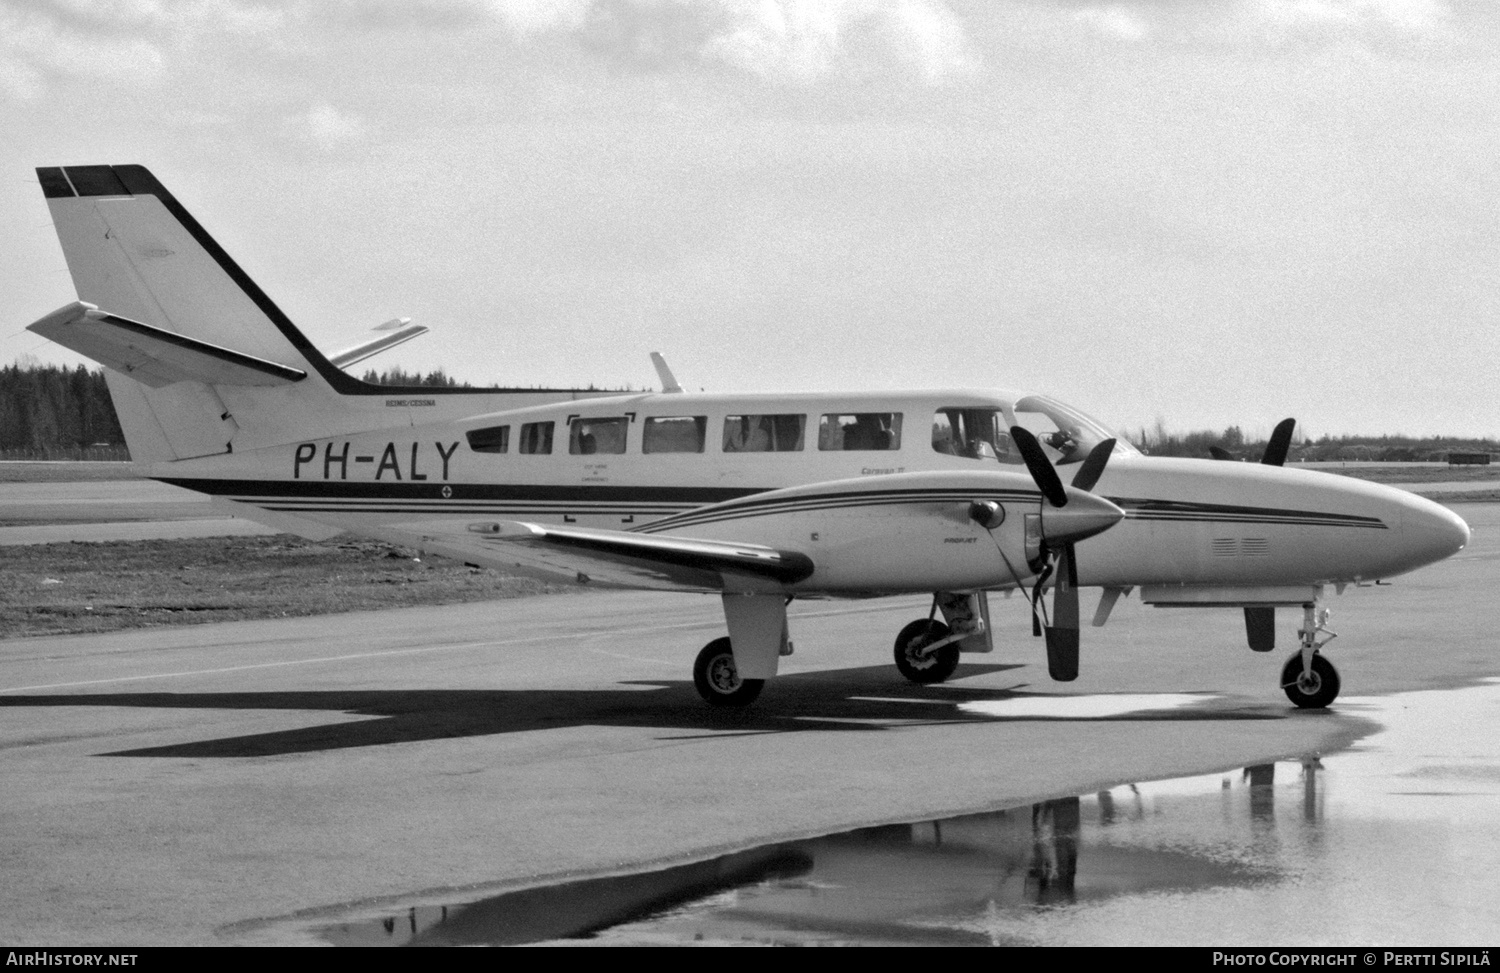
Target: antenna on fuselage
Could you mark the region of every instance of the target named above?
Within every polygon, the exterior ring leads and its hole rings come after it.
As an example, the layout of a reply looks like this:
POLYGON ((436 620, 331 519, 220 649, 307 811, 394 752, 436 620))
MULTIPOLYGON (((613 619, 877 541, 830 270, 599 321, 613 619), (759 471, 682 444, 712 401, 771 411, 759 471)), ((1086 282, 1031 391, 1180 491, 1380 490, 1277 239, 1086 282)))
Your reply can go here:
POLYGON ((683 390, 662 355, 657 352, 651 352, 650 357, 660 379, 663 393, 681 393, 683 390))

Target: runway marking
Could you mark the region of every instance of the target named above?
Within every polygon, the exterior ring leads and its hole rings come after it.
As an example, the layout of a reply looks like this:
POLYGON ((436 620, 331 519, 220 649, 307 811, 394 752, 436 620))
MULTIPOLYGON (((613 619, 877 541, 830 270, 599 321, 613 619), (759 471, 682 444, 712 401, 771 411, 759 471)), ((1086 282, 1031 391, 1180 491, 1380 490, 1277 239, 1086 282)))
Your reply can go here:
MULTIPOLYGON (((456 649, 509 646, 556 640, 560 636, 547 635, 505 640, 486 640, 348 654, 333 656, 259 663, 203 669, 1 688, 0 693, 11 693, 102 685, 126 682, 220 674, 284 667, 350 661, 391 656, 431 653, 456 649)), ((905 610, 905 606, 883 606, 833 609, 801 613, 797 617, 826 617, 864 612, 905 610)), ((645 629, 660 631, 713 627, 717 624, 714 620, 654 626, 645 629)), ((587 651, 634 661, 667 664, 660 660, 632 657, 591 648, 587 651)), ((603 637, 607 632, 591 633, 590 638, 603 637)))
POLYGON ((217 674, 263 669, 344 661, 482 647, 497 647, 550 640, 556 636, 536 636, 526 638, 497 641, 489 640, 347 654, 337 656, 290 660, 205 669, 151 674, 5 688, 0 688, 0 693, 17 692, 107 684, 123 682, 217 674))
POLYGON ((623 660, 671 667, 676 668, 680 666, 680 662, 671 660, 647 658, 609 651, 597 648, 589 647, 586 651, 597 654, 623 660))

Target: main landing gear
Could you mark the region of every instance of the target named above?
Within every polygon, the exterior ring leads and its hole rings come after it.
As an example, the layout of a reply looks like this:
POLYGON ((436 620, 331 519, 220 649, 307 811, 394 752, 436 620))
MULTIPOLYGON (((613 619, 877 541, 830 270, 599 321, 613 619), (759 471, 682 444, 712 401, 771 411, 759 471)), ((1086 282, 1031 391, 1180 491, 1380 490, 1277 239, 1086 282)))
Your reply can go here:
POLYGON ((1304 608, 1304 622, 1299 634, 1302 648, 1289 658, 1281 673, 1281 685, 1289 700, 1299 708, 1318 709, 1327 707, 1340 694, 1341 682, 1337 669, 1319 653, 1320 648, 1337 636, 1325 626, 1330 611, 1308 603, 1304 608), (1319 633, 1327 634, 1326 638, 1318 640, 1319 633))
POLYGON ((744 707, 754 701, 762 691, 765 679, 740 679, 731 648, 731 638, 721 637, 710 642, 699 653, 693 667, 694 684, 701 697, 713 707, 744 707))
POLYGON ((988 652, 992 650, 987 602, 983 592, 935 592, 929 616, 909 622, 897 635, 894 646, 894 661, 900 674, 913 684, 926 685, 941 683, 952 677, 957 668, 961 651, 988 652))
POLYGON ((914 621, 903 628, 895 639, 894 660, 899 671, 909 681, 918 684, 931 684, 940 683, 950 678, 958 666, 960 653, 957 641, 950 640, 950 629, 946 624, 931 618, 922 618, 914 621))

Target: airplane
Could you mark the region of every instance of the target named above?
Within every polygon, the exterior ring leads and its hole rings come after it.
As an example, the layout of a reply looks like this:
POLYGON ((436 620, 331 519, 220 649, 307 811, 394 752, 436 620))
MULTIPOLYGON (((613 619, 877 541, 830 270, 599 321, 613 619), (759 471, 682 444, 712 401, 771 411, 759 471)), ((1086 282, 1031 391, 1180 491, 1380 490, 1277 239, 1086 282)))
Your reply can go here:
MULTIPOLYGON (((217 508, 316 541, 347 531, 498 569, 597 586, 713 593, 721 597, 728 635, 704 645, 693 666, 694 686, 710 706, 750 705, 793 649, 786 608, 792 600, 932 594, 930 610, 897 633, 892 656, 902 677, 920 685, 953 677, 962 654, 994 651, 989 593, 1023 591, 1053 679, 1068 682, 1079 674, 1081 586, 1102 589, 1092 625, 1103 626, 1118 600, 1136 590, 1148 606, 1242 608, 1250 649, 1274 650, 1277 607, 1302 611, 1297 647, 1280 671, 1279 685, 1297 708, 1326 708, 1340 692, 1340 674, 1321 652, 1331 638, 1325 589, 1367 585, 1450 557, 1471 540, 1466 522, 1438 504, 1392 487, 1283 466, 1295 423, 1281 424, 1260 464, 1146 456, 1086 414, 1044 395, 996 390, 773 394, 690 393, 653 352, 663 391, 614 393, 577 389, 444 389, 376 386, 353 378, 322 354, 149 171, 140 165, 89 165, 37 169, 79 299, 30 325, 30 330, 101 363, 133 459, 150 478, 208 494, 217 508)), ((341 357, 378 351, 380 338, 341 357)))

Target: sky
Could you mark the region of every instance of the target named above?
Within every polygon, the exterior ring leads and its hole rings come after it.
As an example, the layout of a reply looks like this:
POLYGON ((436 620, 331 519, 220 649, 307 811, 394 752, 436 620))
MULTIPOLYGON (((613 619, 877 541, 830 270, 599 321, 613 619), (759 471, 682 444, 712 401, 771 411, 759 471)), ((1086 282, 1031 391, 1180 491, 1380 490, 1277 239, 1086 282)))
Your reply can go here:
POLYGON ((1242 429, 1264 436, 1280 417, 1297 416, 1304 434, 1500 435, 1500 4, 1484 0, 777 0, 0 0, 0 360, 79 361, 23 327, 76 298, 33 171, 36 166, 138 163, 148 167, 321 349, 342 351, 384 320, 407 315, 433 332, 366 364, 446 372, 474 384, 655 387, 649 352, 662 351, 685 387, 715 391, 891 390, 966 386, 1047 392, 1119 428, 1242 429))

